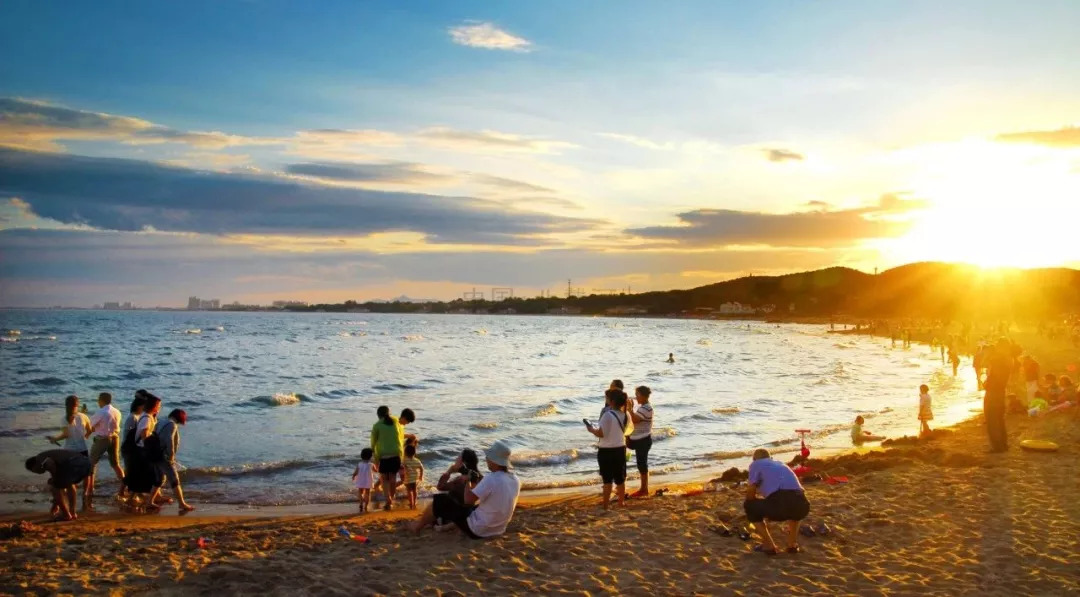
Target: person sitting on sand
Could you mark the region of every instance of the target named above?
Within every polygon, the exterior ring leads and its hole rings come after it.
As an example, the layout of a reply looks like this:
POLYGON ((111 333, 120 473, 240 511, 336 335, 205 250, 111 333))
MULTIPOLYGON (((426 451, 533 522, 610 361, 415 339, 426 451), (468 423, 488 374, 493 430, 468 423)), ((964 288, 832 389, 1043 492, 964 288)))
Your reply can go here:
POLYGON ((669 353, 669 356, 666 363, 673 364, 675 363, 675 359, 673 355, 673 353, 669 353))
POLYGON ((863 429, 865 421, 863 416, 859 415, 855 420, 851 430, 851 437, 854 444, 859 445, 868 441, 880 441, 884 439, 884 437, 875 435, 870 432, 863 429))
POLYGON ((1059 378, 1059 385, 1061 388, 1061 393, 1060 398, 1061 402, 1069 402, 1077 405, 1078 395, 1077 389, 1070 377, 1064 375, 1059 378))
POLYGON ((920 392, 918 418, 921 424, 920 436, 928 436, 931 432, 928 422, 933 419, 932 404, 932 399, 929 393, 929 387, 924 384, 919 387, 920 392))
POLYGON ((1044 386, 1042 389, 1046 398, 1050 404, 1056 404, 1060 401, 1062 389, 1058 382, 1057 377, 1051 373, 1047 373, 1044 377, 1044 386))
POLYGON ((451 498, 461 505, 465 505, 465 489, 475 487, 483 479, 483 475, 479 472, 478 457, 474 450, 465 448, 449 469, 440 476, 436 487, 438 491, 444 492, 451 498))
POLYGON ((610 388, 606 393, 607 410, 601 415, 598 428, 586 421, 586 429, 599 439, 597 456, 599 471, 603 484, 603 508, 608 510, 613 483, 615 487, 619 507, 625 505, 625 487, 627 454, 624 432, 628 423, 628 417, 625 411, 627 399, 625 392, 610 388))
POLYGON ((649 478, 648 457, 653 441, 651 435, 654 413, 650 402, 651 390, 648 386, 640 386, 635 389, 635 399, 638 405, 635 410, 632 403, 629 413, 634 424, 634 429, 627 441, 626 446, 635 452, 636 462, 640 477, 640 488, 630 497, 647 497, 649 493, 649 478))
POLYGON ((404 452, 405 441, 403 428, 397 419, 389 415, 389 406, 380 406, 377 410, 377 415, 381 418, 372 427, 370 446, 374 451, 379 472, 381 485, 386 502, 383 508, 387 511, 392 510, 394 496, 398 485, 397 481, 404 452))
POLYGON ((776 555, 778 551, 767 525, 767 521, 788 522, 787 547, 788 553, 798 553, 800 549, 797 542, 799 521, 803 520, 810 513, 810 504, 797 477, 792 469, 783 463, 772 459, 768 451, 764 449, 756 449, 753 455, 753 461, 749 467, 748 486, 744 508, 748 521, 752 522, 761 542, 757 549, 770 556, 776 555))
POLYGON ((465 487, 464 505, 458 503, 447 494, 436 494, 431 504, 412 526, 413 532, 418 532, 424 528, 432 525, 438 520, 454 524, 470 538, 477 539, 494 537, 504 533, 513 515, 520 493, 521 482, 510 470, 511 449, 503 441, 496 441, 485 453, 487 465, 491 472, 472 488, 465 487))
POLYGON ((1013 393, 1008 395, 1007 400, 1007 408, 1009 414, 1027 414, 1027 408, 1023 402, 1017 394, 1013 393))
POLYGON ((78 518, 75 513, 76 497, 76 485, 88 477, 91 470, 89 457, 77 451, 62 449, 55 449, 42 452, 26 460, 24 465, 27 470, 36 474, 50 473, 49 485, 53 498, 51 513, 56 520, 70 521, 78 518))
POLYGON ((180 482, 176 459, 180 446, 180 434, 178 425, 186 425, 187 416, 185 411, 181 409, 175 409, 169 413, 167 421, 158 427, 155 432, 158 437, 161 448, 160 453, 160 458, 156 463, 159 477, 163 477, 172 489, 176 497, 180 515, 196 509, 186 502, 180 482))
MULTIPOLYGON (((68 395, 65 400, 66 413, 63 427, 58 435, 48 437, 49 441, 60 446, 60 440, 64 440, 63 449, 77 452, 89 458, 89 450, 86 440, 92 433, 92 428, 89 417, 85 414, 79 411, 79 398, 75 395, 68 395)), ((83 511, 92 509, 92 479, 88 476, 84 482, 83 493, 83 511)))

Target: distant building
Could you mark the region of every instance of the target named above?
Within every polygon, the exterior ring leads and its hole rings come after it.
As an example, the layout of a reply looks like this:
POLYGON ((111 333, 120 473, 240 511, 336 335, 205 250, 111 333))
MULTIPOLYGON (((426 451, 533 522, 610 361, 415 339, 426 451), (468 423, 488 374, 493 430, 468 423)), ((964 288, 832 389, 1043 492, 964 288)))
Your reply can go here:
POLYGON ((196 296, 192 296, 188 298, 188 303, 187 310, 199 310, 201 306, 200 299, 196 296))
POLYGON ((282 309, 290 307, 305 307, 309 304, 303 301, 283 300, 277 300, 272 302, 272 307, 282 309))
POLYGON ((187 310, 219 310, 221 307, 220 299, 201 299, 196 296, 191 296, 188 300, 187 310))
POLYGON ((131 310, 133 309, 133 305, 129 300, 128 302, 124 302, 121 307, 122 309, 127 310, 131 310))
POLYGON ((120 310, 121 307, 119 302, 106 302, 102 305, 104 310, 120 310))
POLYGON ((737 315, 756 314, 756 309, 749 305, 744 305, 738 302, 728 302, 720 305, 718 312, 723 315, 737 315))

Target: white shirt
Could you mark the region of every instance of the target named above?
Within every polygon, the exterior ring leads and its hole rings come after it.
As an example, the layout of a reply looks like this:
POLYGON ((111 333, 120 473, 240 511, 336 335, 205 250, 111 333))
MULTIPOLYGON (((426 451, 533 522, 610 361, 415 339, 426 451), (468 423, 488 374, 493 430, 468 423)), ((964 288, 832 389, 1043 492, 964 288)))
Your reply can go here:
POLYGON ((148 429, 150 433, 153 433, 156 427, 156 417, 147 413, 142 415, 136 428, 136 446, 143 447, 144 443, 144 439, 143 435, 144 431, 148 429))
POLYGON ((651 436, 651 432, 653 421, 653 408, 649 402, 639 406, 636 410, 638 417, 642 419, 640 422, 635 423, 635 428, 629 439, 636 440, 651 436))
POLYGON ((486 475, 471 492, 479 498, 478 506, 470 515, 467 522, 473 533, 480 537, 492 537, 503 534, 513 515, 520 492, 520 480, 514 475, 504 471, 497 471, 486 475))
POLYGON ((354 484, 355 488, 360 489, 369 489, 373 488, 374 482, 377 474, 370 461, 359 461, 357 469, 357 475, 354 484))
POLYGON ((106 438, 110 437, 119 433, 121 418, 121 412, 110 404, 108 404, 97 410, 90 421, 95 437, 106 438))
POLYGON ((64 449, 80 452, 88 451, 85 437, 86 433, 86 429, 89 424, 89 417, 80 412, 76 412, 70 424, 65 420, 65 425, 67 429, 67 436, 65 440, 64 449))
POLYGON ((621 413, 613 410, 609 410, 601 416, 599 423, 600 428, 603 433, 603 437, 599 439, 598 447, 603 448, 612 448, 625 447, 624 430, 626 422, 628 417, 625 413, 621 413))

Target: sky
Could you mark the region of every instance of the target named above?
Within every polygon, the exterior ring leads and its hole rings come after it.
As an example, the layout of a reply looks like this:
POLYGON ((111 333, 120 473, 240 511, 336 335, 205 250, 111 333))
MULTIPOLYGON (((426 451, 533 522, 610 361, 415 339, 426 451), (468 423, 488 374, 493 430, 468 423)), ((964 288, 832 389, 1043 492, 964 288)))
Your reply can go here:
POLYGON ((190 295, 247 303, 358 301, 399 297, 453 299, 474 288, 513 287, 516 295, 576 292, 689 288, 736 277, 844 266, 870 272, 916 261, 958 261, 993 267, 1080 267, 1080 35, 1080 4, 1071 0, 1018 1, 646 2, 298 2, 285 0, 56 3, 11 0, 0 4, 0 297, 0 306, 85 306, 120 300, 144 306, 185 306, 190 295))

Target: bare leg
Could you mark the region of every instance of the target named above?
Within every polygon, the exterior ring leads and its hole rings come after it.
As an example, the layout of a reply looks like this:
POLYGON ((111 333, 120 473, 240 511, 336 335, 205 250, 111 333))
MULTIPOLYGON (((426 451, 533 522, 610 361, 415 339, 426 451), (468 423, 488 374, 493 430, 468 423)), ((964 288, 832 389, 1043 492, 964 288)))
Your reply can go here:
POLYGON ((429 505, 420 516, 421 517, 412 523, 411 530, 414 533, 418 533, 423 529, 434 524, 435 518, 433 511, 433 506, 429 505))
POLYGON ((753 524, 754 529, 760 540, 762 548, 768 550, 776 550, 776 547, 767 525, 766 520, 758 523, 753 524))
POLYGON ((603 486, 603 495, 602 500, 603 507, 606 511, 609 507, 609 503, 612 489, 612 485, 609 483, 605 483, 603 486))
POLYGON ((77 501, 77 492, 75 484, 65 488, 66 499, 65 507, 69 507, 69 514, 70 512, 69 520, 76 518, 75 512, 77 501))
POLYGON ((616 486, 616 491, 618 502, 619 507, 623 507, 625 504, 625 483, 616 486))
POLYGON ((364 513, 364 489, 357 489, 358 504, 359 512, 364 513))
POLYGON ((394 493, 396 487, 394 486, 393 475, 385 474, 387 475, 382 475, 382 484, 384 495, 386 499, 386 504, 384 508, 386 510, 392 510, 394 493))
POLYGON ((640 473, 640 487, 639 491, 643 496, 648 496, 649 492, 649 472, 648 471, 640 473))
POLYGON ((195 508, 186 502, 183 494, 182 487, 179 482, 174 488, 174 490, 178 503, 178 507, 179 513, 186 513, 194 510, 195 508))
POLYGON ((95 475, 91 474, 85 479, 83 490, 83 512, 93 510, 93 503, 92 503, 95 486, 95 475))
POLYGON ((788 535, 787 548, 798 548, 798 537, 799 521, 788 521, 788 535))

